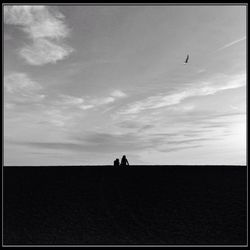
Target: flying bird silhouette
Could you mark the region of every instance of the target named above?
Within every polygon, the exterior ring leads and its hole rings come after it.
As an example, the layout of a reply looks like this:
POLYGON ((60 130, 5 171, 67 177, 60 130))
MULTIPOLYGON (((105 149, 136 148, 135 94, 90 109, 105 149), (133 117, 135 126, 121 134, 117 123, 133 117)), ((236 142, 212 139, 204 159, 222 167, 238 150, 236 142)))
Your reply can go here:
POLYGON ((184 64, 187 64, 189 59, 189 55, 187 55, 186 59, 184 64))

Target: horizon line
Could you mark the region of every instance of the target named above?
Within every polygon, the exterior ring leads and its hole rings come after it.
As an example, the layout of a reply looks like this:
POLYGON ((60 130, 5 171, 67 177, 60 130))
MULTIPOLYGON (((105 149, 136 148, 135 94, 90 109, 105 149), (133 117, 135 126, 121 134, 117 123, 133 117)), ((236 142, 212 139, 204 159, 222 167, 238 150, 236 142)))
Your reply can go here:
POLYGON ((210 167, 211 166, 215 167, 222 166, 247 166, 247 164, 230 164, 232 165, 227 164, 223 165, 224 164, 217 164, 219 165, 211 164, 204 165, 198 164, 187 164, 183 165, 179 164, 175 164, 169 165, 170 164, 165 165, 161 164, 137 164, 126 166, 115 166, 111 164, 107 164, 103 165, 27 165, 29 166, 23 165, 7 165, 9 166, 3 165, 3 167, 108 167, 123 168, 136 167, 143 166, 147 167, 148 166, 164 166, 168 167, 179 166, 206 166, 210 167))

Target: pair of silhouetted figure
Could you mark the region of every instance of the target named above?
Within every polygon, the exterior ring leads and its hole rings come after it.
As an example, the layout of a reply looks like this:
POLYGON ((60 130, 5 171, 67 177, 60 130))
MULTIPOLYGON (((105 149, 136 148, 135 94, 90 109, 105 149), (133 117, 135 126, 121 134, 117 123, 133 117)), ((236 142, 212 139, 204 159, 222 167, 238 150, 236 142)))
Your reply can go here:
POLYGON ((129 163, 125 155, 124 154, 121 160, 121 164, 119 163, 119 159, 117 158, 114 162, 114 166, 129 166, 129 163))

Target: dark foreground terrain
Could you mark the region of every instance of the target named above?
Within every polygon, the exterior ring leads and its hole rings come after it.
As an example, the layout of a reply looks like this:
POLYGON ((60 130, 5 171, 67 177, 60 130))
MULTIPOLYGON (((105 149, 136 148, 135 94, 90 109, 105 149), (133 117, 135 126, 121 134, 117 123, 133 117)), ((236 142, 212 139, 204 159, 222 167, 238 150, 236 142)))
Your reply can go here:
POLYGON ((133 166, 125 168, 104 167, 72 167, 4 167, 4 245, 53 244, 60 245, 69 244, 80 245, 131 244, 180 245, 246 245, 246 240, 247 192, 246 167, 240 166, 211 167, 205 166, 133 166))

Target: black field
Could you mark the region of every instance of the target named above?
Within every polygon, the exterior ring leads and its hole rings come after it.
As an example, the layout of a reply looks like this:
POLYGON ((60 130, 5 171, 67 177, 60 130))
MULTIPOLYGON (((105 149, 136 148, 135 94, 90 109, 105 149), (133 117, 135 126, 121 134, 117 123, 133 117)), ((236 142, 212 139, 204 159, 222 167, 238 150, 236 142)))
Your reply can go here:
POLYGON ((247 240, 247 196, 247 171, 246 166, 134 166, 123 168, 107 166, 80 166, 76 167, 69 166, 65 167, 4 167, 4 228, 4 245, 24 245, 44 244, 63 245, 67 244, 81 245, 173 245, 245 245, 247 240))

